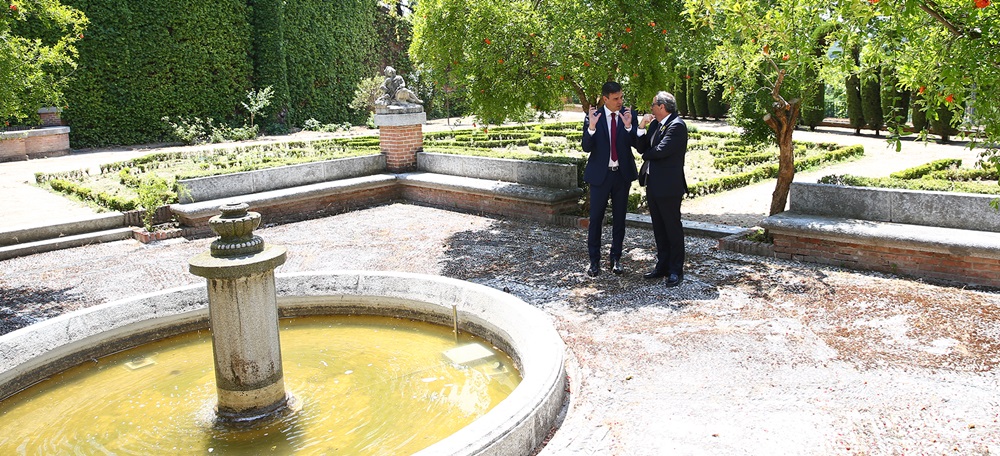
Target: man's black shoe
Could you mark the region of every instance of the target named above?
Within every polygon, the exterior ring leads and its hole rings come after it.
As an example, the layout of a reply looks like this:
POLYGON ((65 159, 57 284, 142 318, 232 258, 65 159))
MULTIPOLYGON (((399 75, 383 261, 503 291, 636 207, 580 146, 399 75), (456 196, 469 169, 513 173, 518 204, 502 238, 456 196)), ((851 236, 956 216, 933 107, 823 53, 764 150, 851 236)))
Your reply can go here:
POLYGON ((624 273, 624 270, 622 266, 619 258, 612 258, 610 261, 610 267, 613 273, 617 275, 620 275, 624 273))
POLYGON ((682 278, 680 275, 671 273, 667 278, 665 285, 667 287, 675 287, 681 284, 682 278))
POLYGON ((591 277, 596 277, 600 274, 600 270, 599 263, 597 262, 591 262, 590 265, 589 269, 587 271, 587 275, 591 277))
POLYGON ((664 277, 667 275, 665 271, 660 270, 656 269, 654 269, 642 275, 644 279, 654 279, 664 277))

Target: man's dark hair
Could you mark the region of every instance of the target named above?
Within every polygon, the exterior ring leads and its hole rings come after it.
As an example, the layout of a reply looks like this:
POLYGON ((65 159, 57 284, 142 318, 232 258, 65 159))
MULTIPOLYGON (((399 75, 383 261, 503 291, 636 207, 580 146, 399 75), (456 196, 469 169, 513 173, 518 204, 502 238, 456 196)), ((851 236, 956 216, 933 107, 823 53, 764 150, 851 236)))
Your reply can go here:
POLYGON ((622 86, 618 83, 613 81, 609 81, 604 83, 602 87, 602 96, 606 97, 613 93, 617 93, 622 91, 622 86))

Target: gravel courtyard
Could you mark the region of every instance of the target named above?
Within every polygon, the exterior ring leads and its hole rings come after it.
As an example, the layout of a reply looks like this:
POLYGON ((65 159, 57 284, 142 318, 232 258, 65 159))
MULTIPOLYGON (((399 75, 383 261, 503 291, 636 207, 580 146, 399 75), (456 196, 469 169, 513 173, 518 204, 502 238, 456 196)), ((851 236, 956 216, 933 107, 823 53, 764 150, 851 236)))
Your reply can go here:
MULTIPOLYGON (((404 271, 457 277, 508 291, 548 313, 568 346, 571 398, 565 420, 541 455, 786 454, 1000 454, 1000 295, 993 292, 717 251, 714 239, 689 237, 685 284, 673 290, 641 277, 653 259, 652 231, 629 227, 626 240, 625 276, 604 273, 594 280, 584 275, 586 231, 461 213, 408 204, 392 204, 326 218, 263 228, 256 232, 268 242, 287 246, 290 258, 277 272, 359 269, 404 271)), ((54 315, 130 296, 203 281, 187 272, 187 259, 207 249, 211 239, 175 239, 147 245, 127 240, 0 261, 0 334, 54 315)))

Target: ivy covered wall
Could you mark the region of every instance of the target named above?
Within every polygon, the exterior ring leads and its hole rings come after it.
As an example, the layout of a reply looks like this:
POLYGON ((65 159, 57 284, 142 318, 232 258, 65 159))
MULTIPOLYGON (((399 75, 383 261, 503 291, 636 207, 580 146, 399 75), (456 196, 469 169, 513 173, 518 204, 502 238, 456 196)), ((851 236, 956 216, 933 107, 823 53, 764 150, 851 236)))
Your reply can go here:
POLYGON ((375 42, 373 28, 377 0, 218 0, 211 2, 186 0, 64 0, 67 4, 83 11, 91 21, 85 39, 79 41, 79 66, 66 92, 67 106, 62 115, 71 128, 71 146, 76 148, 161 142, 168 139, 168 130, 162 116, 207 117, 241 126, 247 116, 242 106, 247 91, 272 85, 277 90, 273 108, 258 121, 268 131, 298 125, 310 117, 327 123, 357 120, 348 105, 357 82, 368 74, 375 42), (282 94, 281 81, 287 85, 287 94, 282 94))

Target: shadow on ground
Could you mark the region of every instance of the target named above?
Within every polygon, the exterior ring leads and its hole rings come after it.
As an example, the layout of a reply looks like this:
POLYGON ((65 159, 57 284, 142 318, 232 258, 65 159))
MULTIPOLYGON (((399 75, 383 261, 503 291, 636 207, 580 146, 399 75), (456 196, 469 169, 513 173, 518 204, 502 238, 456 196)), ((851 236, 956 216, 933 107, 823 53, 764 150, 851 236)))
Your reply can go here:
POLYGON ((69 288, 55 289, 40 287, 19 287, 7 288, 0 288, 0 300, 3 304, 0 308, 0 334, 5 334, 27 326, 42 320, 56 316, 66 312, 67 303, 76 301, 69 288))

